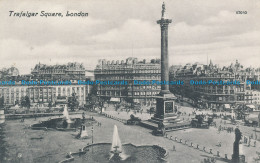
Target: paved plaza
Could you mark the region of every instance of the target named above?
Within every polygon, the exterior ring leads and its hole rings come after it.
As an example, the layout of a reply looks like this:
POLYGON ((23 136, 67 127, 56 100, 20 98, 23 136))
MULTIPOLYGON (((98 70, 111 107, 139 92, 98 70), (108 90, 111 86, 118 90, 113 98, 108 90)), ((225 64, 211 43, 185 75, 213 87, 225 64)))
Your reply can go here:
MULTIPOLYGON (((210 153, 210 149, 212 152, 212 156, 216 156, 219 151, 220 157, 225 158, 225 153, 229 159, 231 159, 233 150, 233 143, 235 138, 234 130, 238 126, 243 136, 241 140, 242 144, 240 144, 240 153, 245 155, 247 161, 252 162, 258 158, 257 152, 260 151, 259 146, 260 148, 260 129, 255 131, 255 128, 246 126, 243 125, 242 121, 237 121, 237 123, 233 124, 228 120, 224 120, 220 118, 217 118, 213 121, 216 122, 216 126, 212 126, 208 129, 204 129, 192 128, 184 130, 174 131, 166 133, 168 138, 174 140, 173 142, 178 142, 182 139, 180 144, 185 144, 186 140, 186 146, 190 146, 192 142, 194 148, 196 149, 199 144, 199 150, 203 150, 205 146, 206 152, 210 153), (250 145, 243 143, 244 139, 244 136, 248 138, 251 137, 250 145), (229 134, 226 129, 227 127, 233 128, 233 131, 229 134), (224 129, 220 131, 219 130, 220 125, 224 129), (174 141, 176 137, 177 141, 174 141), (221 146, 218 144, 221 143, 221 146)), ((128 113, 123 111, 114 111, 110 110, 105 112, 105 113, 115 117, 127 120, 131 114, 133 114, 143 120, 150 119, 152 115, 145 113, 138 113, 132 112, 128 113)), ((190 120, 196 116, 191 113, 195 110, 190 107, 180 107, 179 111, 187 114, 180 114, 180 119, 186 120, 190 120)), ((198 114, 212 114, 212 111, 206 110, 195 111, 198 114)), ((214 114, 220 115, 221 114, 229 115, 232 113, 226 112, 218 112, 214 114)))
MULTIPOLYGON (((170 153, 166 160, 169 162, 201 162, 204 158, 211 157, 215 157, 217 158, 217 162, 227 162, 224 158, 226 153, 229 160, 233 150, 234 132, 228 134, 226 130, 218 132, 218 127, 211 127, 208 129, 202 129, 192 128, 184 130, 175 131, 167 133, 167 137, 155 136, 151 135, 151 130, 137 126, 128 126, 116 120, 112 119, 93 113, 86 113, 87 117, 93 116, 97 121, 101 123, 102 126, 94 125, 94 143, 102 143, 104 142, 111 143, 114 125, 118 126, 119 135, 123 144, 126 143, 131 143, 135 145, 158 145, 164 147, 170 153), (217 151, 219 151, 220 157, 217 157, 217 151), (222 146, 218 146, 220 141, 222 146), (196 149, 198 144, 200 149, 196 149), (172 149, 174 145, 175 151, 172 149), (210 149, 212 150, 212 154, 210 153, 210 149), (205 146, 205 151, 202 150, 205 146), (174 140, 176 136, 177 141, 174 140)), ((41 162, 58 162, 65 159, 66 154, 69 152, 77 152, 81 148, 91 143, 91 138, 87 139, 76 139, 75 136, 78 132, 73 131, 67 132, 52 130, 45 131, 43 130, 33 130, 29 128, 30 125, 41 121, 49 119, 49 117, 39 118, 35 121, 34 119, 27 119, 22 123, 18 120, 6 121, 5 132, 5 139, 8 143, 8 156, 6 160, 10 159, 26 163, 41 162)), ((242 154, 246 155, 247 162, 252 162, 257 156, 256 151, 259 151, 260 143, 256 140, 256 147, 255 147, 252 139, 250 147, 243 143, 240 145, 242 154)), ((122 112, 118 113, 114 111, 108 111, 111 115, 119 117, 123 119, 128 119, 131 113, 122 112)), ((239 126, 243 134, 249 136, 254 132, 252 127, 239 126)), ((146 119, 150 118, 150 114, 146 113, 137 113, 136 116, 146 119)), ((228 122, 224 125, 224 122, 221 123, 221 119, 216 119, 216 125, 228 126, 232 126, 228 122)), ((91 135, 91 127, 87 127, 87 131, 90 137, 91 135)), ((184 108, 187 113, 193 108, 184 108)), ((71 117, 79 117, 82 115, 74 115, 71 117)), ((188 118, 190 117, 186 114, 183 118, 188 118)), ((260 136, 260 133, 256 133, 260 136)))

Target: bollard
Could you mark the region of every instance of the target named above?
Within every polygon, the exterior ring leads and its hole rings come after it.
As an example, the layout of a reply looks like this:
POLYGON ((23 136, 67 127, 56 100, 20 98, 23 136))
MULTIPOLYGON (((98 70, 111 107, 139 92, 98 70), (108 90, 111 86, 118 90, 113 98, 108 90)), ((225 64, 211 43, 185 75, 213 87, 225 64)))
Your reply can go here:
POLYGON ((209 153, 212 154, 212 149, 210 149, 209 153))
POLYGON ((170 140, 172 140, 172 136, 170 136, 170 140))
POLYGON ((166 133, 165 135, 166 139, 168 136, 166 133))
POLYGON ((182 139, 180 139, 180 143, 182 143, 182 139))
POLYGON ((227 154, 225 154, 225 159, 228 159, 227 154))
POLYGON ((206 147, 203 147, 203 151, 206 151, 205 148, 206 147))
POLYGON ((186 146, 187 142, 187 141, 185 141, 184 143, 186 146))
POLYGON ((193 147, 193 143, 191 141, 190 146, 193 147))
POLYGON ((199 149, 199 145, 197 143, 197 149, 199 149))
POLYGON ((177 141, 177 137, 175 137, 175 141, 177 141))
POLYGON ((220 153, 221 152, 217 151, 217 156, 220 157, 220 153))

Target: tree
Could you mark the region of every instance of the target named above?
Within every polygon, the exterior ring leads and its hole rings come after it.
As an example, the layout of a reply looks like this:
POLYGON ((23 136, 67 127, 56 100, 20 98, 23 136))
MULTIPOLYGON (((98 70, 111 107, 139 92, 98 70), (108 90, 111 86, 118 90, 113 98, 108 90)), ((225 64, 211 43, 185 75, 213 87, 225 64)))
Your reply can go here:
POLYGON ((3 95, 0 99, 0 109, 4 108, 4 97, 3 95))
POLYGON ((126 102, 131 104, 131 106, 134 102, 132 97, 126 97, 125 100, 126 102))
POLYGON ((19 104, 19 100, 16 100, 15 103, 15 105, 18 105, 19 104))
POLYGON ((30 106, 30 100, 28 96, 25 96, 25 108, 26 106, 29 110, 30 106))
POLYGON ((92 94, 91 94, 87 97, 88 105, 92 111, 94 108, 95 108, 98 100, 96 95, 92 94))
POLYGON ((72 93, 72 97, 69 97, 68 102, 68 106, 71 110, 72 111, 76 110, 74 109, 77 108, 78 108, 79 104, 78 99, 77 101, 76 94, 74 93, 72 93))
POLYGON ((98 85, 93 85, 91 91, 90 92, 90 96, 97 96, 97 95, 98 87, 97 89, 98 85))
POLYGON ((52 102, 49 102, 48 105, 49 109, 53 108, 52 107, 52 102))
POLYGON ((29 110, 30 106, 30 100, 28 96, 24 96, 26 97, 22 97, 21 100, 21 106, 23 107, 27 107, 29 110))
POLYGON ((24 107, 25 105, 25 97, 23 95, 21 98, 21 106, 24 107))

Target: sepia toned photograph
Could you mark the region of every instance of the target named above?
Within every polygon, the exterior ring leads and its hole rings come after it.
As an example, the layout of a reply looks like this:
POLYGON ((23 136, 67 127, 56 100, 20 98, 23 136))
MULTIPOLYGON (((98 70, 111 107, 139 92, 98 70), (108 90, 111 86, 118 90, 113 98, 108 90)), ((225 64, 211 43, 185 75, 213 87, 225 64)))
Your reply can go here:
POLYGON ((0 0, 0 15, 1 19, 0 32, 0 163, 172 163, 260 163, 260 0, 254 0, 104 0, 0 0))

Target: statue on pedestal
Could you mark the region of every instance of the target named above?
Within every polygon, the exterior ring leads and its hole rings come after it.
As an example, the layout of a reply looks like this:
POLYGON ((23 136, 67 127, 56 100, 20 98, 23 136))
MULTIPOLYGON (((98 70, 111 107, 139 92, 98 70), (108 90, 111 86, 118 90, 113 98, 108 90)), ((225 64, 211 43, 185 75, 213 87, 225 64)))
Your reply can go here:
POLYGON ((242 134, 238 128, 238 126, 235 130, 235 141, 233 145, 233 149, 232 162, 237 163, 241 162, 240 161, 239 154, 239 143, 241 139, 242 135, 242 134))

